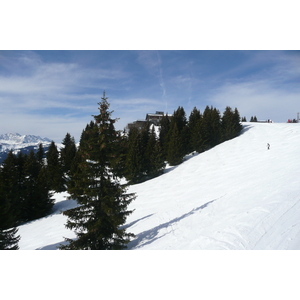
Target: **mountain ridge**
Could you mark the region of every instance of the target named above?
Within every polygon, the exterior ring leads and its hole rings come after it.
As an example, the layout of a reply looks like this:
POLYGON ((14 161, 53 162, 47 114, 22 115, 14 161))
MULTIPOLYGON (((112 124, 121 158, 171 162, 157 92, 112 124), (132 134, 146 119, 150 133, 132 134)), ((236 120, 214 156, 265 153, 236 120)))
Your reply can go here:
POLYGON ((6 133, 4 134, 0 134, 0 164, 5 160, 9 151, 13 150, 14 154, 16 154, 20 152, 20 151, 25 154, 28 154, 32 149, 35 153, 38 149, 40 143, 43 145, 45 151, 47 151, 51 141, 49 138, 42 137, 34 135, 22 135, 18 133, 6 133))
POLYGON ((22 135, 18 133, 7 133, 5 134, 0 134, 0 143, 16 144, 33 143, 41 143, 39 142, 51 143, 51 140, 47 138, 43 138, 39 136, 33 135, 22 135))

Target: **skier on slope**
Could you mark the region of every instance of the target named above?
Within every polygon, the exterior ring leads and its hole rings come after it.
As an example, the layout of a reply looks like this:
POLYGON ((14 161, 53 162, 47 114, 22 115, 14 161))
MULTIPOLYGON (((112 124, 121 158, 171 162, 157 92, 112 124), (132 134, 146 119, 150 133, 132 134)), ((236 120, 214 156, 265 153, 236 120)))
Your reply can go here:
POLYGON ((267 144, 267 148, 269 151, 270 147, 270 144, 268 142, 267 144))

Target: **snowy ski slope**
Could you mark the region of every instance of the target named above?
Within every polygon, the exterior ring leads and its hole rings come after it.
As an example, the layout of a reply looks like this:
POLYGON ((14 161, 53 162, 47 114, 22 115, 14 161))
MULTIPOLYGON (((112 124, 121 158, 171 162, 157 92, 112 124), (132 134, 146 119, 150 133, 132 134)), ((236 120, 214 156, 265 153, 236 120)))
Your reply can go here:
MULTIPOLYGON (((242 134, 238 137, 219 145, 208 151, 197 155, 187 157, 186 161, 179 166, 167 168, 164 175, 129 188, 129 192, 136 192, 138 197, 129 208, 136 210, 128 217, 126 227, 137 237, 128 244, 129 250, 206 249, 300 249, 300 124, 270 123, 243 123, 244 127, 242 134), (271 147, 267 151, 267 142, 271 147)), ((75 238, 74 233, 64 227, 66 220, 59 212, 76 205, 75 201, 65 199, 66 193, 56 194, 56 202, 52 215, 20 226, 19 231, 21 238, 19 245, 20 249, 55 249, 64 241, 63 237, 75 238)))

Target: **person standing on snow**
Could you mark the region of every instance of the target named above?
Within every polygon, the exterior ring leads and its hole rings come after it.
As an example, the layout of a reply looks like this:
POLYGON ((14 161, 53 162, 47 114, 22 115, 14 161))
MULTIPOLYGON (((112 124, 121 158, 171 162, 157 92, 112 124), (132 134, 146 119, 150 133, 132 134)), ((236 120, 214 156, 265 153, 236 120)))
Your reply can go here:
POLYGON ((268 142, 267 144, 267 148, 269 151, 270 147, 270 144, 268 142))

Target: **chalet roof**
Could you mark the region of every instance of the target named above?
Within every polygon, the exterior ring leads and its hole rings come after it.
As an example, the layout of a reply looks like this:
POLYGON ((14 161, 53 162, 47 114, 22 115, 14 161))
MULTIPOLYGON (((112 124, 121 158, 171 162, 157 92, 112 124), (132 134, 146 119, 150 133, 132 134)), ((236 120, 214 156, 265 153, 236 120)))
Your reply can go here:
POLYGON ((155 112, 157 113, 147 113, 146 117, 147 116, 155 116, 160 117, 164 116, 164 112, 158 111, 155 112))
POLYGON ((148 112, 146 116, 151 116, 154 117, 152 116, 158 117, 162 117, 163 115, 163 114, 149 113, 148 112))

